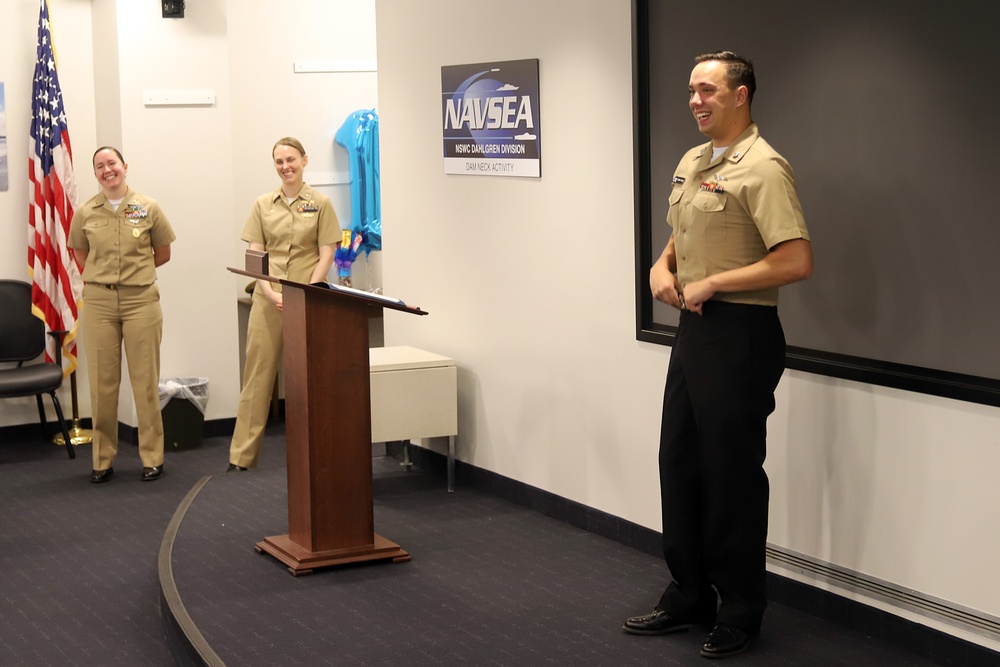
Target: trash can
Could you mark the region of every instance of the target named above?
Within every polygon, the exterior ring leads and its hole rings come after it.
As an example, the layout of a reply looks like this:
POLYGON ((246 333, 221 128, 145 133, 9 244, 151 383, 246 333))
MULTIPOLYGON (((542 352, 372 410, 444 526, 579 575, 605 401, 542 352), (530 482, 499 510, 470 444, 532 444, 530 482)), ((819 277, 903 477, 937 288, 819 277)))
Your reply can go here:
POLYGON ((201 446, 203 439, 204 415, 208 399, 208 379, 201 377, 189 377, 187 378, 169 378, 161 379, 159 385, 159 397, 163 424, 165 451, 176 451, 196 448, 201 446))

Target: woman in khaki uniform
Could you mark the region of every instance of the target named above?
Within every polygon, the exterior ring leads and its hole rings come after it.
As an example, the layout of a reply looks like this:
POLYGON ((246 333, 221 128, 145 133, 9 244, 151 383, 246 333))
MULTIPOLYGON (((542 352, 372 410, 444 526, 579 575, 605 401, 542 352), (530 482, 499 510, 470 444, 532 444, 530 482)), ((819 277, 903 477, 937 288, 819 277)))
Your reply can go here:
MULTIPOLYGON (((289 136, 279 140, 272 149, 273 162, 281 183, 280 188, 259 197, 254 204, 241 236, 255 250, 268 251, 269 276, 306 284, 326 280, 341 233, 338 220, 330 199, 303 183, 303 171, 309 161, 301 142, 289 136)), ((248 323, 243 388, 241 393, 227 472, 246 470, 257 465, 275 379, 283 350, 281 285, 260 279, 255 286, 248 323)))
POLYGON ((121 349, 124 342, 138 419, 139 454, 143 465, 141 480, 157 480, 163 473, 164 443, 158 392, 162 319, 155 269, 170 260, 170 244, 177 238, 157 202, 131 189, 126 183, 127 166, 118 149, 104 146, 95 152, 92 161, 101 192, 78 208, 72 220, 68 245, 73 248, 85 282, 81 315, 84 348, 87 360, 93 418, 93 469, 89 481, 96 483, 107 482, 114 473, 113 465, 118 449, 118 406, 121 377, 121 349))

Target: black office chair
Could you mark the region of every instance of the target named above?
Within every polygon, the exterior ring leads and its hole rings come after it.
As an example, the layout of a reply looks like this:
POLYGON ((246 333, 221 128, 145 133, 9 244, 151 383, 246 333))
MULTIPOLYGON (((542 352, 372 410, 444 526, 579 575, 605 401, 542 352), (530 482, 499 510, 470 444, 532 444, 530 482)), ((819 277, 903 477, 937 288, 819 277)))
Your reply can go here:
POLYGON ((42 393, 48 393, 52 399, 69 457, 73 459, 76 455, 56 392, 63 382, 63 371, 61 361, 61 336, 67 332, 50 332, 57 340, 57 363, 45 362, 27 365, 23 362, 34 360, 43 354, 45 349, 45 325, 32 312, 31 292, 33 287, 28 283, 14 280, 0 280, 0 359, 0 399, 31 396, 36 397, 40 419, 45 437, 49 438, 42 397, 42 393))

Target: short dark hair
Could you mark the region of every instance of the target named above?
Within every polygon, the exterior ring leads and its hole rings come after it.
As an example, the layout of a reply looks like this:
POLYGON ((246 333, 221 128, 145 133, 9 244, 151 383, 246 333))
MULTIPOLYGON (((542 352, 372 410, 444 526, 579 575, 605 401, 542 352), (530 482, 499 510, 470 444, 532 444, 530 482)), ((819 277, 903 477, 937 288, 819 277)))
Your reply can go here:
POLYGON ((753 64, 750 60, 731 51, 718 51, 698 55, 695 59, 696 64, 708 61, 717 61, 727 64, 727 84, 732 90, 736 90, 739 86, 746 86, 748 93, 748 102, 752 102, 756 87, 756 83, 753 64))

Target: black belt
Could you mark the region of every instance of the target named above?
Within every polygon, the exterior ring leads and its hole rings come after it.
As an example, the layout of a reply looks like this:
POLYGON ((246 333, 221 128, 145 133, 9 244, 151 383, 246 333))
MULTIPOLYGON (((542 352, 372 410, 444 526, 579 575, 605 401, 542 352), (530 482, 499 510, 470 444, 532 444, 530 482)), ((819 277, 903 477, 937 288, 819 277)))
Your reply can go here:
POLYGON ((84 284, 105 288, 109 290, 116 291, 124 289, 140 289, 148 287, 152 284, 148 285, 131 285, 109 284, 98 283, 89 281, 84 284))

